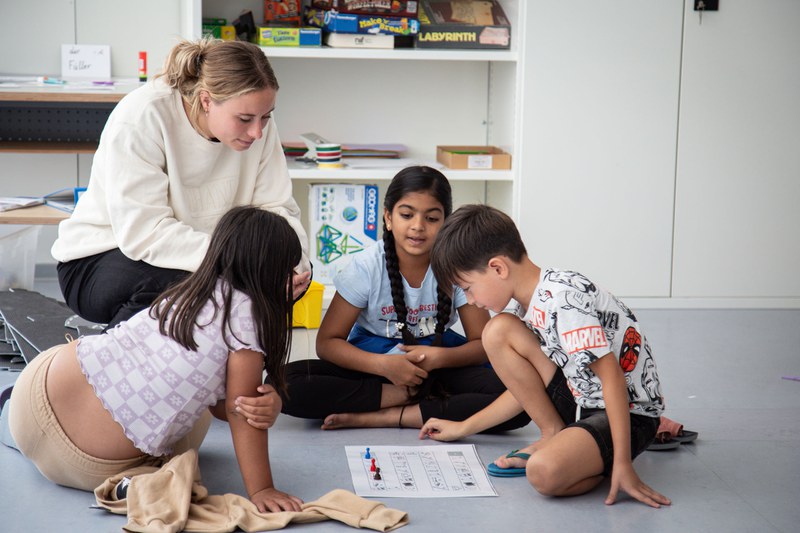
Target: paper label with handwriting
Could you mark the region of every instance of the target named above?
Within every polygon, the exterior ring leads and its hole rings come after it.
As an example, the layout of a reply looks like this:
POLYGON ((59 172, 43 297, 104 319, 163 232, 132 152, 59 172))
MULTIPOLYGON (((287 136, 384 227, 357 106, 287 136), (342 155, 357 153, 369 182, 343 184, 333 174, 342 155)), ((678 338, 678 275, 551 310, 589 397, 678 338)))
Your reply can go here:
POLYGON ((63 79, 88 79, 100 81, 106 81, 111 79, 111 64, 110 45, 62 44, 61 51, 62 60, 61 75, 63 79))

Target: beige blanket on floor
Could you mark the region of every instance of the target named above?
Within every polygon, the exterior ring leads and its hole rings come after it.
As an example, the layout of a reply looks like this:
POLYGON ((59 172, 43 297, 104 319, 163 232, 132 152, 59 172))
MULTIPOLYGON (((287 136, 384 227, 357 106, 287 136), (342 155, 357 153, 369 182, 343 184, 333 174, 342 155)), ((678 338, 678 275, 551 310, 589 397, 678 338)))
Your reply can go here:
POLYGON ((246 532, 282 529, 291 523, 310 523, 328 520, 336 520, 357 528, 367 528, 379 531, 391 531, 408 523, 408 513, 384 507, 383 503, 367 500, 342 489, 333 490, 315 501, 303 504, 301 512, 260 513, 250 500, 236 494, 210 495, 200 481, 196 450, 191 450, 175 457, 159 469, 152 467, 139 467, 110 478, 95 490, 97 504, 115 514, 126 514, 129 520, 123 529, 133 532, 171 533, 182 531, 209 533, 236 531, 237 527, 246 532), (123 477, 132 477, 125 500, 112 500, 111 495, 117 484, 123 477))

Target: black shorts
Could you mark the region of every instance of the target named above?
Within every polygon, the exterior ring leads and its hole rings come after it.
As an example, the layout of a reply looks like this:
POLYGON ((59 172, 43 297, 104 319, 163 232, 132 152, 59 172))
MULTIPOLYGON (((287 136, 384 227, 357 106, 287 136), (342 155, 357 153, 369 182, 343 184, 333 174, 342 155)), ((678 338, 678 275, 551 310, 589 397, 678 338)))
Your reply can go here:
MULTIPOLYGON (((580 419, 576 420, 577 405, 573 396, 567 385, 567 380, 559 368, 547 388, 547 392, 557 411, 567 427, 581 427, 590 433, 598 445, 604 465, 603 475, 610 476, 613 465, 613 444, 608 416, 605 409, 580 409, 580 419)), ((655 437, 660 419, 636 414, 630 414, 631 442, 631 460, 637 456, 648 447, 655 437)))

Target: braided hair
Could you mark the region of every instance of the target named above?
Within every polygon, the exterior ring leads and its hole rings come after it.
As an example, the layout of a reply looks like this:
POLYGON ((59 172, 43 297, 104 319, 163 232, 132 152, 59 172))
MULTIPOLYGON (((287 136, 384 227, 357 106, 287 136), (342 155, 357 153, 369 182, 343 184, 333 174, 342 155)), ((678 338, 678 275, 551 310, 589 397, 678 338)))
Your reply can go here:
MULTIPOLYGON (((442 204, 445 218, 452 213, 452 197, 451 188, 445 176, 437 170, 426 166, 412 166, 403 169, 393 178, 387 190, 384 201, 384 208, 391 213, 397 203, 407 194, 418 192, 428 192, 442 204)), ((386 264, 398 327, 404 344, 411 345, 417 344, 416 338, 411 331, 407 323, 408 310, 405 302, 403 285, 394 235, 384 224, 383 239, 386 264)), ((441 285, 437 285, 437 309, 434 346, 440 346, 445 327, 449 320, 452 309, 452 301, 441 285)))

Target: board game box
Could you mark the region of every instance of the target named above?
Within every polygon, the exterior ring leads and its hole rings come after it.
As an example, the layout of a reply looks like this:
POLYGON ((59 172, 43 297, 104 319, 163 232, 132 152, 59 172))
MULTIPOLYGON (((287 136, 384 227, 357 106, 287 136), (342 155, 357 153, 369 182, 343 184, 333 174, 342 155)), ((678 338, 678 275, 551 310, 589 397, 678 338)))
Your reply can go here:
POLYGON ((341 13, 345 13, 369 15, 375 14, 378 15, 416 18, 418 15, 418 10, 419 2, 411 0, 407 1, 393 0, 313 0, 311 4, 313 8, 326 10, 335 10, 341 13))
POLYGON ((260 46, 321 46, 322 42, 321 30, 318 28, 305 28, 283 27, 280 26, 276 27, 257 27, 254 42, 260 46))
POLYGON ((265 25, 273 25, 277 23, 292 25, 300 25, 302 0, 264 0, 264 21, 265 25))
POLYGON ((490 49, 509 49, 511 42, 511 25, 497 0, 422 0, 419 12, 420 30, 415 39, 416 48, 490 49))
POLYGON ((374 185, 348 184, 316 184, 310 186, 309 199, 310 248, 314 265, 314 280, 327 285, 332 285, 335 275, 347 265, 353 255, 359 253, 377 241, 380 218, 378 187, 374 185))
POLYGON ((415 18, 374 15, 365 15, 338 13, 334 11, 328 11, 309 9, 305 15, 305 21, 307 25, 320 27, 327 32, 352 33, 386 34, 393 35, 413 35, 419 32, 419 21, 415 18))

